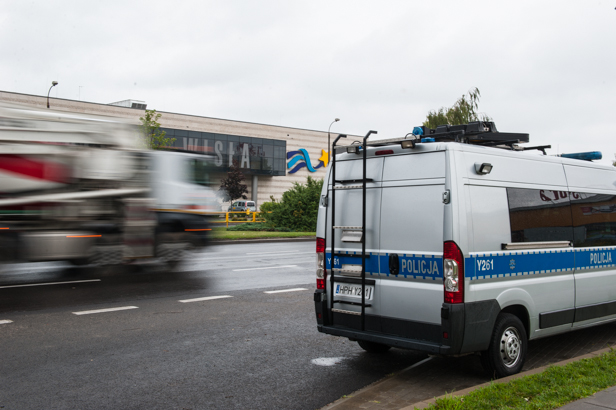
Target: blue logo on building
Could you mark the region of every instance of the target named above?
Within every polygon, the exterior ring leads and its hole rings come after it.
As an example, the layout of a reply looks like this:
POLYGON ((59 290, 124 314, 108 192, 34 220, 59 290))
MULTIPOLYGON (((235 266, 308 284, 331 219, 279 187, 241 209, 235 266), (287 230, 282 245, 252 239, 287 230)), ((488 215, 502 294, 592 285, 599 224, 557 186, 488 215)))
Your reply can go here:
POLYGON ((316 170, 322 167, 327 166, 328 159, 328 155, 326 151, 322 150, 322 155, 319 159, 319 163, 317 166, 313 167, 311 163, 310 157, 307 151, 303 148, 298 151, 288 151, 287 156, 288 161, 287 168, 291 169, 288 173, 293 174, 305 166, 311 172, 316 172, 316 170))

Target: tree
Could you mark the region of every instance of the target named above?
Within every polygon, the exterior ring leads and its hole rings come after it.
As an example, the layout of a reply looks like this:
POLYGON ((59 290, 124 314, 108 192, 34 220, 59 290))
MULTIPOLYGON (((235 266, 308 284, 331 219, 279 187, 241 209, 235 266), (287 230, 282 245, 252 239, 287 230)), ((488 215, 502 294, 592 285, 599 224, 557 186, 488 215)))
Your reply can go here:
POLYGON ((316 231, 317 216, 321 190, 323 185, 323 179, 318 180, 308 176, 306 184, 294 183, 292 188, 284 193, 280 202, 276 202, 272 197, 272 202, 267 202, 261 206, 262 215, 266 221, 267 224, 274 228, 288 228, 295 231, 299 231, 312 232, 316 231))
POLYGON ((483 113, 478 113, 478 104, 480 96, 480 92, 478 88, 468 91, 468 95, 462 95, 451 108, 442 107, 437 111, 431 110, 422 125, 433 129, 440 125, 460 125, 475 121, 492 121, 490 117, 483 113))
POLYGON ((247 185, 242 183, 245 178, 240 168, 237 160, 233 160, 232 166, 231 166, 226 178, 221 180, 221 185, 219 189, 223 194, 224 200, 233 202, 236 199, 247 199, 245 194, 248 192, 247 185))
POLYGON ((158 121, 162 115, 154 110, 145 110, 145 117, 140 117, 141 124, 141 128, 147 147, 151 149, 158 149, 170 146, 175 140, 175 138, 167 138, 165 131, 160 130, 160 124, 158 121))

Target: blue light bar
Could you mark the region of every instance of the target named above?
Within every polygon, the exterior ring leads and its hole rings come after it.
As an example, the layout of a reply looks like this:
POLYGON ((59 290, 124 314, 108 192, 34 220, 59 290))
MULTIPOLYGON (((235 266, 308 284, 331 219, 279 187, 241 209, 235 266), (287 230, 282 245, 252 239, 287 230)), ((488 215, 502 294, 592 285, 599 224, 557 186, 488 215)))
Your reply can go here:
POLYGON ((564 154, 560 154, 561 157, 569 158, 574 159, 590 161, 593 160, 598 160, 602 159, 602 153, 598 151, 593 151, 591 152, 574 153, 564 154))

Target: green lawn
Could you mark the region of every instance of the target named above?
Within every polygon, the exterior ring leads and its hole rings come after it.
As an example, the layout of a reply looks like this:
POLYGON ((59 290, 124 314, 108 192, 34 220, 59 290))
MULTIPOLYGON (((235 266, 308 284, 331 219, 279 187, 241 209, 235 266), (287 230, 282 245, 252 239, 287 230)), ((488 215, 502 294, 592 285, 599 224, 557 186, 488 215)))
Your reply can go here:
POLYGON ((278 232, 256 231, 227 231, 225 227, 214 227, 212 231, 212 238, 215 240, 228 240, 247 239, 270 238, 284 238, 307 237, 316 237, 316 232, 278 232))
POLYGON ((552 366, 541 373, 527 376, 505 383, 494 383, 486 387, 475 390, 464 396, 439 399, 427 409, 431 410, 458 410, 467 409, 478 410, 509 409, 554 409, 576 400, 587 397, 606 388, 616 385, 616 350, 611 349, 608 353, 592 358, 585 359, 562 366, 552 366))

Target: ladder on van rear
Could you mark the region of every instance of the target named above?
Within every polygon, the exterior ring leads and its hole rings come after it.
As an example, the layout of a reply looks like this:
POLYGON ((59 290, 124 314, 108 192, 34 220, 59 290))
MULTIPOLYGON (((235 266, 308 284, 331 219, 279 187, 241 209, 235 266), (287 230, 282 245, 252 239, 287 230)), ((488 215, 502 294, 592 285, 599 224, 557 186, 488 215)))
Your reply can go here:
MULTIPOLYGON (((335 308, 335 304, 342 303, 352 305, 358 305, 362 308, 359 314, 361 318, 361 331, 365 331, 365 308, 372 306, 366 303, 366 259, 371 256, 366 254, 366 183, 373 180, 367 179, 366 172, 367 150, 367 140, 371 134, 375 134, 378 132, 370 130, 363 139, 361 146, 355 145, 347 146, 362 152, 362 178, 350 180, 336 180, 336 144, 342 138, 346 138, 346 135, 340 134, 334 141, 332 145, 332 149, 331 202, 331 250, 330 281, 331 297, 329 298, 330 304, 329 309, 331 313, 331 323, 335 325, 334 320, 334 313, 338 313, 354 315, 358 315, 358 312, 335 308), (337 190, 347 190, 350 189, 362 189, 362 208, 361 212, 362 218, 361 225, 357 226, 336 226, 335 221, 335 199, 337 190), (335 278, 337 272, 341 277, 345 272, 349 276, 355 276, 359 273, 361 285, 361 302, 355 302, 335 299, 335 278), (356 237, 359 232, 361 247, 361 254, 356 254, 352 255, 336 252, 335 245, 336 231, 344 232, 356 237), (354 268, 343 268, 342 264, 339 268, 335 268, 335 257, 349 257, 361 258, 361 270, 354 268)), ((350 280, 347 276, 345 280, 350 280)))

